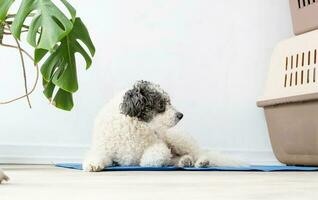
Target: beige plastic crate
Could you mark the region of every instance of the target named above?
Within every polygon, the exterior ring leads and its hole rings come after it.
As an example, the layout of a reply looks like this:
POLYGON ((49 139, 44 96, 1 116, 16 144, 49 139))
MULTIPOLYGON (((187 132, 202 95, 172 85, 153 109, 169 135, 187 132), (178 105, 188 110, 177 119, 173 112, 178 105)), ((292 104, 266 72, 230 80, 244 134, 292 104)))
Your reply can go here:
POLYGON ((272 147, 277 158, 283 163, 293 165, 318 165, 318 74, 318 30, 300 35, 283 41, 278 44, 274 50, 271 60, 269 71, 264 93, 257 103, 258 107, 263 107, 270 136, 272 147))
POLYGON ((291 13, 292 17, 294 33, 297 35, 310 31, 314 30, 318 28, 318 0, 289 0, 291 13))

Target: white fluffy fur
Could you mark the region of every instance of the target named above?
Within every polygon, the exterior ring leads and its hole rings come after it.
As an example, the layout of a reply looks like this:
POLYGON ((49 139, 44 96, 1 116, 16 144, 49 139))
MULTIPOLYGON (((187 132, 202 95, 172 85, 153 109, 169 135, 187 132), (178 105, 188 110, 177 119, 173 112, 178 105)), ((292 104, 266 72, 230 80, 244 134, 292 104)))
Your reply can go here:
POLYGON ((2 181, 5 181, 3 180, 8 181, 9 180, 8 175, 7 177, 1 169, 0 170, 0 183, 1 185, 2 181))
MULTIPOLYGON (((124 92, 121 92, 103 107, 96 119, 93 134, 93 138, 91 147, 83 163, 83 169, 86 171, 99 171, 108 166, 112 165, 114 162, 120 165, 162 166, 170 165, 203 167, 210 166, 230 166, 241 165, 241 163, 235 161, 221 154, 213 152, 201 150, 193 138, 181 131, 171 128, 176 124, 175 117, 176 110, 172 105, 168 105, 165 112, 159 114, 149 122, 144 122, 134 117, 130 117, 120 113, 120 105, 123 100, 124 92)), ((161 91, 157 85, 159 91, 161 91)))

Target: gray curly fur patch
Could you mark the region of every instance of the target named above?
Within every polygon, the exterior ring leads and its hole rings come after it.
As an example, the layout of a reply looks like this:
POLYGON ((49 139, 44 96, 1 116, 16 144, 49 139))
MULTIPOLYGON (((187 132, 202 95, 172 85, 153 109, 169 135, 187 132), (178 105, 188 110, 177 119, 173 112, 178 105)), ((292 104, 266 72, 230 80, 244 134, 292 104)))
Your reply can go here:
POLYGON ((164 91, 157 89, 160 87, 148 81, 143 81, 143 80, 135 83, 132 89, 128 90, 123 97, 123 101, 121 105, 121 113, 127 115, 131 117, 135 117, 142 121, 149 122, 156 114, 164 112, 169 101, 168 95, 164 91))

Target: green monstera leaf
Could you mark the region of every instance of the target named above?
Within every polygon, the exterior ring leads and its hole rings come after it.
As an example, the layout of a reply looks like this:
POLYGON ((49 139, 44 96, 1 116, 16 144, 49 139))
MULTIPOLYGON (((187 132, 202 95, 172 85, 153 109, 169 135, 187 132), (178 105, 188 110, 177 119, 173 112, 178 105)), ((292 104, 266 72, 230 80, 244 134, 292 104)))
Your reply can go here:
POLYGON ((8 11, 11 5, 13 4, 14 0, 0 0, 0 23, 4 21, 6 19, 8 11))
POLYGON ((72 93, 66 91, 60 88, 55 95, 54 99, 52 100, 53 93, 55 88, 55 85, 50 81, 48 82, 43 79, 44 92, 43 90, 43 92, 46 97, 52 102, 52 104, 58 108, 65 110, 70 111, 73 107, 74 106, 72 93))
MULTIPOLYGON (((41 68, 41 72, 43 77, 44 93, 47 98, 51 100, 56 86, 59 88, 52 102, 56 107, 66 110, 71 110, 73 106, 73 101, 72 94, 78 90, 78 86, 76 66, 76 61, 75 54, 78 53, 83 56, 86 62, 86 69, 88 69, 92 62, 91 56, 94 56, 95 52, 95 48, 90 38, 88 31, 83 23, 80 18, 76 18, 74 22, 72 31, 67 35, 48 57, 44 63, 41 68), (91 55, 88 54, 78 41, 78 40, 85 44, 91 55)), ((48 51, 41 49, 36 49, 35 54, 36 62, 39 62, 45 55, 48 51)))
POLYGON ((41 67, 41 71, 44 89, 43 93, 56 107, 65 110, 71 110, 73 107, 73 95, 78 89, 77 70, 75 53, 78 53, 83 57, 86 63, 86 70, 90 67, 92 62, 92 58, 95 53, 95 48, 87 30, 81 19, 76 17, 76 11, 67 0, 58 0, 65 6, 70 16, 70 20, 53 2, 53 0, 19 0, 20 5, 16 14, 8 15, 8 12, 15 0, 0 0, 0 43, 4 36, 4 25, 11 26, 11 31, 14 37, 20 40, 20 37, 23 32, 27 32, 27 42, 34 47, 34 63, 37 64, 43 59, 43 63, 41 67), (87 51, 83 48, 83 43, 86 47, 87 51), (25 20, 28 18, 32 20, 25 20))
MULTIPOLYGON (((22 0, 21 4, 17 13, 14 19, 11 29, 13 34, 16 38, 20 39, 21 31, 24 23, 27 17, 30 17, 31 12, 33 14, 27 37, 27 40, 29 44, 36 48, 44 49, 49 50, 53 50, 54 46, 72 30, 73 24, 54 3, 50 0, 22 0)), ((73 20, 75 19, 76 12, 74 8, 65 0, 61 0, 70 13, 73 20)))

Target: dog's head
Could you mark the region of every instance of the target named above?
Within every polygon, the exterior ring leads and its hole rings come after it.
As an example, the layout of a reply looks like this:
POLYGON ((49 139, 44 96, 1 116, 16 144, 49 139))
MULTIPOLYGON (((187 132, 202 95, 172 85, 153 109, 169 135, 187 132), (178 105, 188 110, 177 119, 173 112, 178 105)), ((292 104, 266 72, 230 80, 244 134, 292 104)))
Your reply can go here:
POLYGON ((166 129, 170 128, 174 126, 182 119, 183 115, 182 113, 177 111, 171 104, 170 99, 168 95, 165 91, 160 88, 160 86, 147 81, 139 81, 134 84, 133 88, 129 90, 124 94, 123 101, 121 105, 121 113, 129 116, 134 117, 141 121, 148 123, 150 127, 156 130, 161 129, 166 129))

